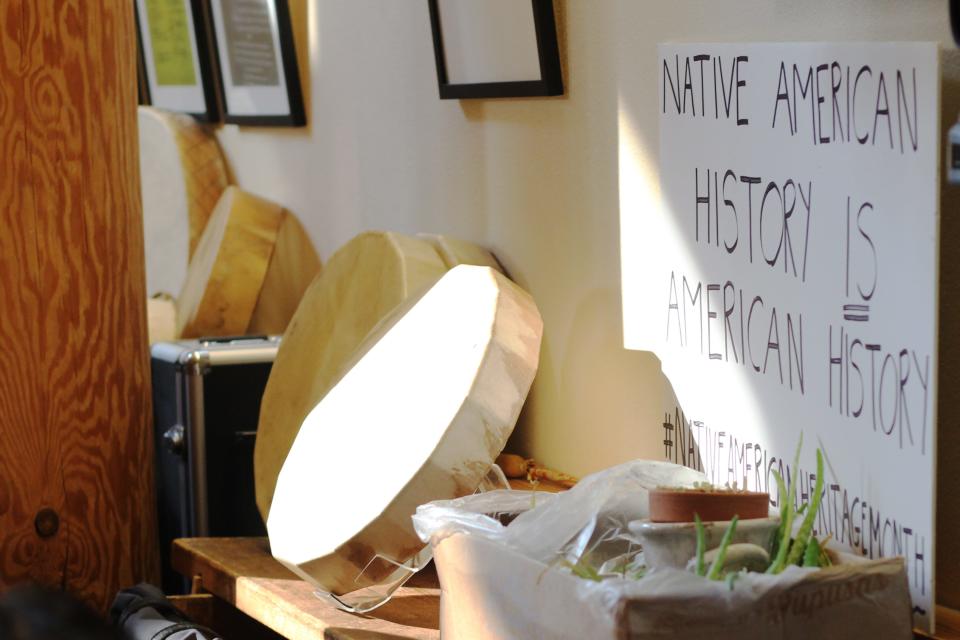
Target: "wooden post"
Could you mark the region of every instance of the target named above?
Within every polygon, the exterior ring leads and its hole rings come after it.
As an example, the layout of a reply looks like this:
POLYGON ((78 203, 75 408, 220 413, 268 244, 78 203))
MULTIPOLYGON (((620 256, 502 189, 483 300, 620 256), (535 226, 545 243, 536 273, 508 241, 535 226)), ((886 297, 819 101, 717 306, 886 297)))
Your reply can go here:
POLYGON ((147 339, 145 316, 145 282, 137 148, 135 46, 132 2, 5 0, 0 10, 0 361, 0 588, 29 579, 64 588, 104 612, 118 588, 158 576, 147 339))

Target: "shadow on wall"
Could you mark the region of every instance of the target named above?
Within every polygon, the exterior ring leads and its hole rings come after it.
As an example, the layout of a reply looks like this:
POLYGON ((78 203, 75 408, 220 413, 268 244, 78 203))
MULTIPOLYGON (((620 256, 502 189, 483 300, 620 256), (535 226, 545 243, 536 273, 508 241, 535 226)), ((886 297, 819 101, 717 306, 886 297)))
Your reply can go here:
POLYGON ((558 338, 549 327, 545 329, 538 380, 507 449, 526 453, 545 450, 558 432, 551 426, 563 423, 575 425, 575 429, 563 429, 565 450, 588 453, 589 460, 563 470, 579 474, 614 465, 634 457, 660 457, 661 450, 653 446, 658 436, 644 418, 659 414, 665 381, 661 373, 658 359, 651 353, 623 349, 620 295, 617 289, 597 288, 581 299, 577 305, 561 365, 556 366, 552 345, 558 338), (534 431, 526 426, 530 414, 538 416, 542 427, 534 431), (634 415, 636 420, 627 425, 623 424, 623 415, 634 415), (590 397, 590 402, 579 401, 582 396, 590 397))
MULTIPOLYGON (((937 517, 936 540, 949 540, 955 537, 960 521, 960 493, 957 489, 956 469, 960 461, 960 440, 956 433, 956 426, 960 420, 960 407, 956 388, 960 367, 960 300, 955 295, 960 284, 960 263, 952 259, 953 250, 960 242, 960 186, 947 184, 943 177, 947 171, 941 172, 940 207, 939 354, 937 424, 937 517)), ((960 50, 941 50, 941 139, 945 145, 948 129, 957 123, 960 112, 960 50)), ((936 593, 939 603, 955 608, 960 608, 960 548, 952 544, 938 544, 936 550, 936 593)))
MULTIPOLYGON (((311 12, 308 7, 308 0, 290 0, 289 7, 299 73, 299 77, 307 121, 306 127, 300 129, 308 134, 311 128, 311 60, 309 24, 312 20, 311 12)), ((314 5, 313 10, 317 10, 314 5)))

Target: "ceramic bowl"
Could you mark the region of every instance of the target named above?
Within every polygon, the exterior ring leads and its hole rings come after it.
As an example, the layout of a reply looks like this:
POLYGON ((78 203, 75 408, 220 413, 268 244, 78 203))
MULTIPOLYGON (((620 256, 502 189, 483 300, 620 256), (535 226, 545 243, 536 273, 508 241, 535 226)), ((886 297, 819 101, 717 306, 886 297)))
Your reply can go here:
MULTIPOLYGON (((639 537, 642 543, 647 567, 651 569, 669 567, 684 569, 690 559, 696 555, 696 531, 694 523, 659 523, 648 520, 640 520, 629 523, 629 530, 639 537)), ((750 543, 755 544, 769 551, 773 535, 780 523, 779 516, 763 518, 739 520, 731 543, 750 543)), ((729 525, 728 521, 711 521, 703 523, 706 537, 706 551, 718 547, 729 525)))

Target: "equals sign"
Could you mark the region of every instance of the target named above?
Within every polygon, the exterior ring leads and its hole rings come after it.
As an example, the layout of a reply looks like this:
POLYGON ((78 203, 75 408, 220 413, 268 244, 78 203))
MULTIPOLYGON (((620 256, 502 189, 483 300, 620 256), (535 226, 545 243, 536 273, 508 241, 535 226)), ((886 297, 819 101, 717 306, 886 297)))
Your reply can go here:
POLYGON ((869 320, 869 305, 855 304, 847 304, 843 306, 843 316, 845 320, 865 322, 869 320))

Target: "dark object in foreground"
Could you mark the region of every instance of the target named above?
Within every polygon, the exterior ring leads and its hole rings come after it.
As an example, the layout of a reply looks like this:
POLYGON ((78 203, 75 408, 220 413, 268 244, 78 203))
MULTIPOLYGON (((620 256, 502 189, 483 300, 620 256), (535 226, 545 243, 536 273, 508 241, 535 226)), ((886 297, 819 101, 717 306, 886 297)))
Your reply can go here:
POLYGON ((253 456, 261 399, 280 342, 261 336, 215 338, 154 344, 151 349, 151 363, 154 415, 158 514, 163 576, 161 587, 166 594, 186 594, 189 585, 170 567, 168 551, 174 538, 195 536, 262 536, 266 531, 255 502, 253 456))
POLYGON ((0 637, 4 640, 119 640, 120 636, 109 628, 92 610, 71 595, 61 591, 35 585, 24 585, 12 589, 0 598, 0 637))
POLYGON ((172 604, 158 588, 148 584, 141 584, 122 590, 117 595, 111 607, 110 616, 114 624, 127 640, 220 640, 221 636, 212 630, 191 621, 172 604))

